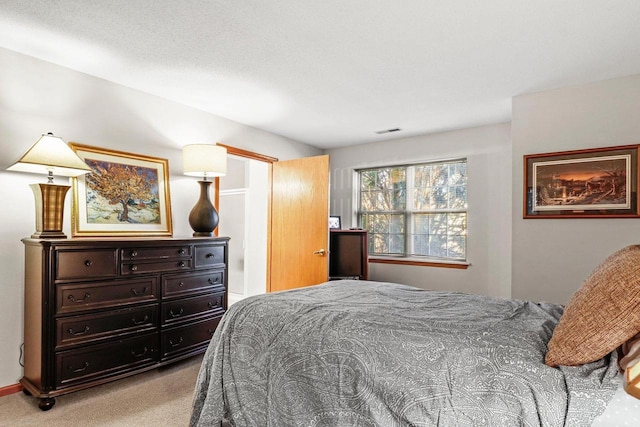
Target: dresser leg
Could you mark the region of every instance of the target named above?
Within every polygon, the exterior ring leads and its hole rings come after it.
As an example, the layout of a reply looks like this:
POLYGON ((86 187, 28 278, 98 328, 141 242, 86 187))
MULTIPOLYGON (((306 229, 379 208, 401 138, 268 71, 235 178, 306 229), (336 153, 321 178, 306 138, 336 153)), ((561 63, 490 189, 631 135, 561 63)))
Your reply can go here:
POLYGON ((30 391, 25 388, 23 388, 22 392, 27 396, 32 396, 32 393, 30 391))
POLYGON ((39 408, 43 411, 47 411, 51 409, 54 406, 55 402, 55 398, 40 398, 39 401, 39 408))

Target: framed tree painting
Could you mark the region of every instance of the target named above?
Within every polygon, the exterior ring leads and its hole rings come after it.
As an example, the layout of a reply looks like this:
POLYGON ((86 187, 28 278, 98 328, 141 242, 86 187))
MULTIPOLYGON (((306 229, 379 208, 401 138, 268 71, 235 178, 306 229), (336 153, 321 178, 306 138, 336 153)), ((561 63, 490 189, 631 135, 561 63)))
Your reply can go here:
POLYGON ((90 236, 172 236, 172 224, 169 185, 168 160, 154 157, 106 149, 73 143, 69 143, 70 147, 81 157, 93 171, 73 179, 72 218, 72 237, 90 236))
POLYGON ((601 218, 605 217, 616 218, 636 218, 640 216, 638 210, 638 145, 631 145, 529 155, 524 155, 524 218, 601 218))

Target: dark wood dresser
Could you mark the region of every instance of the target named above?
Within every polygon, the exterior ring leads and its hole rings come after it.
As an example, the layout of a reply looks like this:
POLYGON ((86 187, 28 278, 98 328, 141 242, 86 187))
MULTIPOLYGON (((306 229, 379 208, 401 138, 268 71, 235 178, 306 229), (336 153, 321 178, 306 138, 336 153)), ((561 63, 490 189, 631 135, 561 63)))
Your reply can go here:
POLYGON ((367 230, 356 229, 342 230, 331 229, 330 232, 329 276, 330 280, 343 279, 353 279, 368 280, 368 247, 367 230))
POLYGON ((25 239, 24 374, 21 380, 25 393, 39 398, 39 407, 45 411, 54 405, 57 396, 111 381, 165 365, 204 352, 214 331, 227 307, 228 238, 165 238, 97 239, 82 238, 78 239, 25 239))

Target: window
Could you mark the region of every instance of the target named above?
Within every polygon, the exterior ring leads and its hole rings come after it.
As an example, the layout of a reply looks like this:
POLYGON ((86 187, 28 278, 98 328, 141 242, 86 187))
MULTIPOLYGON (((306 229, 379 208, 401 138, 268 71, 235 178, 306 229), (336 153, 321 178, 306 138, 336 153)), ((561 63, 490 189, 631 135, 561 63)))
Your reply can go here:
POLYGON ((357 219, 359 226, 369 231, 369 254, 435 258, 462 261, 466 260, 467 218, 467 166, 466 159, 407 165, 382 167, 357 171, 359 182, 357 219))

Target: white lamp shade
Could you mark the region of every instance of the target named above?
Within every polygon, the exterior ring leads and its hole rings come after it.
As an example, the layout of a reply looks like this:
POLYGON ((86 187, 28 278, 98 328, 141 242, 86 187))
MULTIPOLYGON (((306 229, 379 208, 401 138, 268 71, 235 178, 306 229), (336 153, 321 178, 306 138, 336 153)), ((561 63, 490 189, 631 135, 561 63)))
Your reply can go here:
POLYGON ((42 173, 47 174, 51 171, 53 175, 66 176, 76 176, 91 172, 91 168, 60 138, 50 133, 41 135, 43 136, 16 162, 6 170, 35 173, 42 173))
POLYGON ((183 174, 190 176, 194 176, 213 177, 226 175, 227 167, 227 152, 226 148, 220 146, 209 144, 192 144, 183 147, 183 174))

